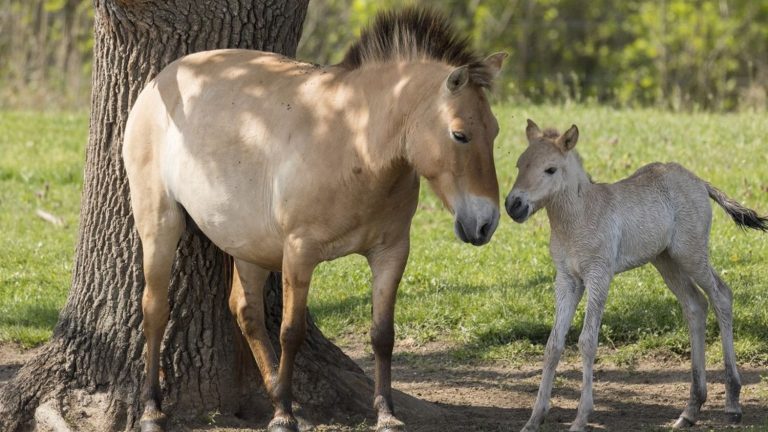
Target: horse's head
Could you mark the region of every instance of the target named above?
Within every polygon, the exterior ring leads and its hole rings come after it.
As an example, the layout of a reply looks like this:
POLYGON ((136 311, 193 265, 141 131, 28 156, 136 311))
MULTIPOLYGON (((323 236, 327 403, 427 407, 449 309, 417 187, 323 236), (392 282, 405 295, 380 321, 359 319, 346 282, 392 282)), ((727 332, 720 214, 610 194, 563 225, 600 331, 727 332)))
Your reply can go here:
POLYGON ((549 199, 554 195, 564 190, 570 184, 574 182, 579 173, 583 171, 578 155, 572 151, 578 140, 579 130, 574 124, 562 135, 552 130, 541 131, 537 125, 529 118, 526 130, 526 134, 529 144, 517 161, 518 175, 512 189, 506 198, 505 207, 510 217, 517 222, 521 223, 525 221, 534 213, 546 205, 549 199))
POLYGON ((433 189, 455 217, 454 230, 460 240, 479 246, 488 242, 496 229, 499 218, 499 192, 493 157, 493 143, 499 129, 498 124, 490 108, 484 89, 499 72, 506 54, 499 53, 490 56, 478 64, 461 66, 450 71, 441 82, 437 97, 427 99, 436 103, 425 107, 408 138, 408 148, 409 158, 418 173, 426 178, 433 189))

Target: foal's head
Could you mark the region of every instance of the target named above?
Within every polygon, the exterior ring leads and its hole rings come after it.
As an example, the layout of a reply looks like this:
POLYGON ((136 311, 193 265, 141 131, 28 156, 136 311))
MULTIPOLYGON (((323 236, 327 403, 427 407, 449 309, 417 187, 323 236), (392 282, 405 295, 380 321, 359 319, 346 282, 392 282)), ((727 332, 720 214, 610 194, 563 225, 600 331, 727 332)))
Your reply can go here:
POLYGON ((493 155, 493 144, 499 130, 498 122, 491 111, 484 88, 488 83, 477 83, 481 79, 492 79, 498 72, 505 54, 496 54, 473 66, 465 65, 454 68, 443 80, 432 105, 420 113, 417 127, 410 131, 407 138, 408 156, 416 171, 427 179, 430 185, 455 217, 454 230, 459 240, 481 246, 489 241, 497 226, 499 218, 499 193, 493 155), (484 69, 479 77, 473 75, 480 66, 484 69))
POLYGON ((541 131, 537 125, 529 118, 526 133, 529 145, 517 161, 518 175, 513 187, 506 199, 505 204, 507 212, 513 220, 520 223, 524 222, 534 213, 546 205, 553 196, 565 190, 569 185, 576 184, 579 180, 579 176, 583 171, 578 155, 572 151, 578 140, 579 132, 575 124, 562 135, 553 130, 541 131))

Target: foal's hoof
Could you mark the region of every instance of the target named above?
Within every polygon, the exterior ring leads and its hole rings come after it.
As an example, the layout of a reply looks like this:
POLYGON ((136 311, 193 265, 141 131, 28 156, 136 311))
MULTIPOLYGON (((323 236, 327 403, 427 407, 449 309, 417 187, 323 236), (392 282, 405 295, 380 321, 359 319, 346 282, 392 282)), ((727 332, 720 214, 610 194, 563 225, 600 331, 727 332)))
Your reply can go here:
POLYGON ((678 419, 673 426, 674 429, 690 428, 690 427, 694 426, 695 422, 688 419, 682 416, 678 418, 678 419))
POLYGON ((740 412, 726 412, 725 415, 726 422, 730 424, 737 424, 741 423, 742 419, 742 413, 740 412))
POLYGON ((299 432, 298 424, 296 420, 292 418, 277 417, 272 419, 267 428, 267 432, 299 432))
POLYGON ((376 432, 405 432, 405 424, 393 416, 386 416, 379 419, 377 423, 376 432))

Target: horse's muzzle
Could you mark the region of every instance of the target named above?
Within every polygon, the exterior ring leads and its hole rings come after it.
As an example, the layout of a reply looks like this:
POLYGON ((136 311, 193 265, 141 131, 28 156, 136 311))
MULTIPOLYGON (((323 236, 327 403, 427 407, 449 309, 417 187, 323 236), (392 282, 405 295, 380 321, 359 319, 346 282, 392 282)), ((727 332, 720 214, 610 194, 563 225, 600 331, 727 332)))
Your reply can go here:
POLYGON ((520 196, 513 195, 513 193, 510 193, 505 200, 505 208, 509 216, 516 222, 521 223, 525 222, 530 215, 530 206, 527 202, 527 200, 523 200, 520 196))
POLYGON ((471 197, 461 206, 457 207, 454 229, 456 236, 462 241, 466 243, 470 243, 476 246, 480 246, 489 242, 498 225, 499 219, 499 214, 498 207, 486 198, 479 198, 471 197))

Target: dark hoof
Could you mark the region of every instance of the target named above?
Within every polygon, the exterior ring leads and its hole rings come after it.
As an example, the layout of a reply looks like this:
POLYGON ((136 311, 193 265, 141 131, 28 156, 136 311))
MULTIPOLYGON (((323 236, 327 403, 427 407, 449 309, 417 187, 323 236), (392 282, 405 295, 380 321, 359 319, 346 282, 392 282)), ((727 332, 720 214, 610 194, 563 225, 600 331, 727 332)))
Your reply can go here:
POLYGON ((673 426, 674 429, 689 428, 693 426, 696 423, 682 416, 678 418, 678 419, 673 426))
POLYGON ((164 432, 165 430, 161 424, 161 422, 157 420, 140 420, 140 432, 164 432))
POLYGON ((295 419, 289 418, 278 417, 273 419, 269 424, 267 428, 267 432, 299 432, 298 424, 295 419))
POLYGON ((732 413, 726 412, 725 415, 726 421, 731 424, 737 424, 741 423, 742 419, 742 413, 740 412, 736 412, 732 413))

